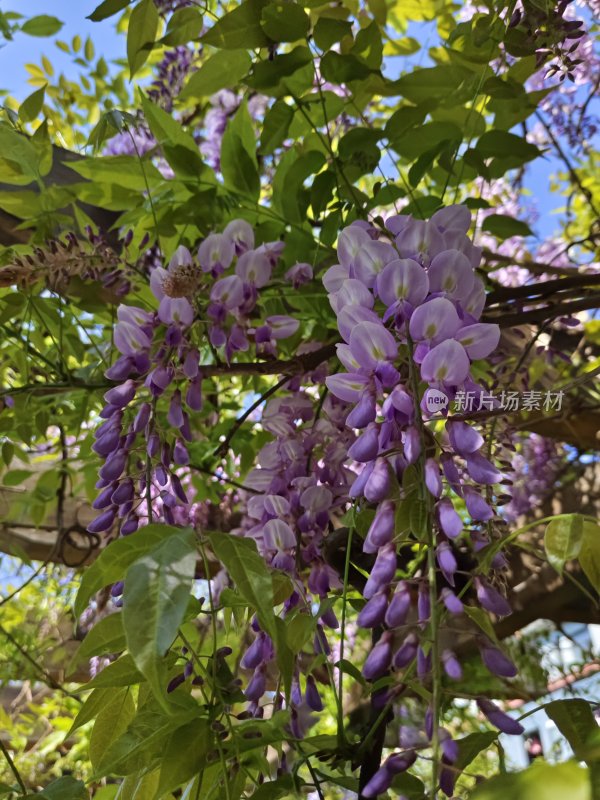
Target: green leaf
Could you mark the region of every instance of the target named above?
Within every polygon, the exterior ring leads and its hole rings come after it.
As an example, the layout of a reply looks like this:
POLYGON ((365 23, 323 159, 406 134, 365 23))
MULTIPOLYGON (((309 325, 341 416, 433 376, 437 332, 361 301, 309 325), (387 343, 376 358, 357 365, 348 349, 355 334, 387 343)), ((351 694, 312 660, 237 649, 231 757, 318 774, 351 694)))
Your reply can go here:
POLYGON ((16 470, 11 470, 4 475, 2 481, 3 485, 11 487, 20 485, 23 481, 30 477, 32 473, 28 470, 14 469, 16 470))
POLYGON ((472 72, 462 67, 446 65, 427 68, 417 69, 392 82, 395 91, 411 102, 417 104, 427 100, 446 100, 454 95, 462 86, 464 82, 472 79, 472 72))
POLYGON ((380 68, 382 61, 383 47, 381 31, 377 23, 373 20, 370 24, 358 31, 355 42, 350 51, 355 55, 360 56, 369 67, 376 70, 380 68))
POLYGON ((193 137, 183 129, 180 123, 164 110, 150 101, 146 96, 142 95, 142 108, 151 131, 161 146, 165 156, 170 165, 176 173, 199 179, 202 174, 208 171, 203 163, 196 143, 193 137))
POLYGON ((113 613, 99 620, 87 634, 74 655, 67 670, 67 675, 71 675, 78 664, 94 656, 111 654, 120 652, 125 649, 125 638, 122 615, 121 613, 113 613))
POLYGON ((456 740, 459 750, 459 755, 455 764, 457 769, 461 771, 465 769, 474 759, 479 753, 489 748, 498 738, 498 734, 492 731, 475 732, 456 740))
MULTIPOLYGON (((3 162, 7 163, 17 175, 25 178, 24 183, 28 183, 32 180, 39 180, 41 175, 50 170, 50 163, 47 170, 41 170, 41 158, 34 144, 24 135, 16 131, 12 126, 5 123, 0 123, 0 163, 5 173, 3 162)), ((14 180, 3 177, 5 182, 22 184, 21 179, 14 180)))
POLYGON ((125 654, 116 661, 111 663, 103 669, 89 682, 85 686, 86 689, 131 686, 144 682, 144 677, 137 668, 132 658, 129 654, 125 654))
POLYGON ((428 534, 428 513, 427 504, 422 500, 416 497, 410 507, 410 527, 413 533, 422 541, 428 534))
POLYGON ((427 113, 425 109, 415 106, 403 106, 393 113, 385 125, 385 134, 391 140, 398 139, 410 129, 418 125, 421 125, 427 113))
POLYGON ((31 94, 21 103, 19 110, 19 117, 24 122, 30 122, 37 118, 41 111, 43 106, 45 95, 46 86, 45 85, 31 94))
POLYGON ((223 175, 225 186, 247 195, 257 201, 260 193, 260 179, 256 159, 256 142, 251 118, 245 100, 237 110, 233 118, 229 120, 222 140, 221 151, 221 171, 223 175))
POLYGON ((482 608, 465 605, 464 610, 465 612, 470 618, 486 635, 489 639, 495 643, 498 641, 493 626, 487 613, 482 608))
POLYGON ((147 526, 138 534, 117 539, 105 548, 91 566, 87 568, 83 575, 75 602, 74 609, 75 616, 79 617, 83 612, 93 594, 109 584, 122 580, 128 568, 137 560, 157 548, 160 544, 181 532, 179 528, 157 524, 152 524, 147 526))
POLYGON ((75 731, 95 718, 113 696, 114 692, 112 689, 104 688, 94 689, 88 696, 76 716, 71 727, 65 737, 68 739, 75 731))
POLYGON ((226 87, 231 88, 235 87, 241 78, 247 74, 251 66, 251 58, 246 50, 232 50, 224 51, 220 50, 213 54, 198 70, 193 73, 179 96, 180 99, 185 100, 189 98, 204 98, 226 87))
POLYGON ((253 64, 251 72, 245 82, 250 87, 275 96, 290 94, 297 96, 301 95, 313 85, 314 67, 310 50, 304 46, 297 46, 290 52, 275 56, 272 60, 257 61, 253 64))
POLYGON ((105 0, 86 18, 96 22, 97 22, 114 15, 128 6, 133 0, 105 0))
POLYGON ((366 63, 354 55, 350 54, 340 54, 334 51, 329 51, 323 57, 320 63, 321 73, 325 80, 330 81, 337 84, 341 84, 356 80, 362 80, 368 78, 373 71, 366 63))
POLYGON ((131 690, 127 688, 122 688, 112 692, 111 697, 97 716, 90 738, 90 760, 95 770, 97 768, 111 744, 116 741, 127 728, 129 724, 135 717, 136 709, 131 690))
POLYGON ((123 608, 123 623, 129 652, 139 670, 147 679, 159 698, 165 697, 164 670, 164 658, 177 634, 185 615, 195 571, 197 556, 195 536, 193 530, 185 529, 172 536, 155 549, 139 558, 127 571, 124 583, 123 608))
POLYGON ((413 188, 416 188, 433 163, 436 157, 446 146, 447 142, 441 142, 430 150, 422 154, 411 166, 408 173, 408 181, 413 188))
POLYGON ((305 38, 310 26, 310 20, 303 8, 295 3, 276 0, 262 9, 261 24, 263 29, 269 38, 276 42, 293 42, 305 38))
POLYGON ((300 652, 315 630, 316 621, 310 614, 300 613, 290 619, 286 626, 286 640, 292 652, 296 654, 300 652))
POLYGON ((286 627, 284 621, 276 617, 274 610, 273 581, 270 573, 253 540, 219 532, 212 532, 207 535, 214 553, 226 569, 232 579, 237 590, 256 611, 261 626, 274 640, 278 663, 284 680, 286 695, 289 695, 293 662, 293 656, 286 642, 286 627))
POLYGON ((547 557, 549 562, 560 575, 566 562, 577 557, 581 549, 583 538, 583 530, 584 518, 578 514, 572 514, 554 519, 547 525, 544 536, 544 545, 547 557))
POLYGON ((297 783, 298 775, 294 781, 294 778, 288 774, 271 781, 265 782, 254 791, 248 800, 279 800, 282 798, 292 798, 298 787, 297 783))
POLYGON ((130 78, 131 80, 147 60, 154 45, 160 18, 155 3, 151 0, 141 0, 134 8, 131 14, 127 31, 127 57, 130 70, 130 78))
POLYGON ((270 632, 274 630, 273 586, 271 575, 263 559, 258 552, 254 540, 220 532, 212 532, 207 534, 212 550, 226 569, 232 579, 237 590, 256 611, 261 625, 265 630, 270 632))
POLYGON ((170 47, 174 47, 187 44, 189 42, 198 39, 203 27, 203 17, 197 8, 184 7, 175 11, 170 18, 165 35, 161 38, 161 43, 170 47))
POLYGON ((210 733, 209 724, 206 719, 197 719, 179 728, 172 733, 164 750, 164 755, 161 760, 160 781, 156 796, 158 798, 180 786, 201 771, 206 761, 206 755, 211 744, 212 735, 210 733))
MULTIPOLYGON (((127 775, 121 783, 118 789, 118 793, 114 796, 114 800, 153 800, 156 794, 159 780, 159 771, 156 769, 149 773, 147 772, 147 768, 142 768, 131 775, 127 775)), ((191 800, 191 797, 187 797, 181 800, 191 800)))
POLYGON ((83 782, 71 776, 63 776, 49 784, 38 796, 47 800, 88 800, 89 796, 88 792, 83 782))
POLYGON ((204 43, 222 49, 247 49, 267 46, 270 42, 261 25, 261 13, 269 0, 246 0, 242 4, 220 18, 200 40, 204 43))
POLYGON ((583 571, 594 588, 596 592, 600 592, 600 527, 596 522, 586 521, 583 526, 583 537, 579 554, 579 562, 583 571))
POLYGON ((417 132, 410 130, 399 137, 392 140, 392 146, 399 154, 412 160, 435 148, 439 148, 442 144, 449 141, 459 143, 462 139, 462 131, 457 125, 451 122, 439 122, 428 123, 419 127, 417 132))
POLYGON ((527 142, 524 138, 505 131, 493 130, 485 133, 480 137, 475 147, 477 151, 482 157, 487 158, 493 157, 504 158, 517 159, 521 164, 534 159, 540 154, 540 150, 534 145, 527 142))
POLYGON ((598 731, 598 726, 589 703, 583 699, 575 698, 554 701, 544 706, 545 712, 553 721, 569 743, 575 755, 578 760, 585 760, 585 746, 598 731))
POLYGON ((46 15, 40 15, 31 18, 22 25, 21 30, 28 35, 40 37, 52 36, 60 31, 64 24, 57 17, 46 15))
POLYGON ((580 767, 572 762, 555 765, 551 765, 544 762, 535 763, 523 772, 508 773, 494 777, 477 786, 469 796, 473 800, 505 800, 510 797, 519 800, 561 800, 566 797, 570 800, 591 800, 588 770, 580 767))
POLYGON ((170 736, 174 730, 191 721, 198 713, 198 705, 185 694, 186 706, 174 706, 172 714, 167 715, 151 701, 146 703, 138 702, 138 711, 125 730, 112 740, 98 762, 94 765, 97 776, 109 774, 127 775, 146 766, 156 758, 162 758, 170 736))
POLYGON ((321 151, 311 150, 300 155, 295 150, 289 150, 281 160, 273 182, 274 194, 274 202, 288 220, 295 222, 303 221, 310 198, 309 190, 303 188, 306 180, 321 169, 325 161, 325 157, 321 151))
POLYGON ((335 43, 341 41, 344 37, 352 34, 352 26, 351 22, 344 20, 334 19, 326 17, 320 17, 315 25, 313 34, 315 42, 320 49, 327 50, 335 43))
POLYGON ((261 135, 260 147, 259 149, 261 154, 268 155, 274 152, 284 141, 288 133, 289 127, 294 117, 294 109, 282 100, 277 100, 269 110, 265 117, 261 135))
POLYGON ((528 225, 522 221, 510 216, 498 214, 492 214, 484 219, 482 225, 482 229, 502 240, 515 236, 532 236, 533 233, 528 225))

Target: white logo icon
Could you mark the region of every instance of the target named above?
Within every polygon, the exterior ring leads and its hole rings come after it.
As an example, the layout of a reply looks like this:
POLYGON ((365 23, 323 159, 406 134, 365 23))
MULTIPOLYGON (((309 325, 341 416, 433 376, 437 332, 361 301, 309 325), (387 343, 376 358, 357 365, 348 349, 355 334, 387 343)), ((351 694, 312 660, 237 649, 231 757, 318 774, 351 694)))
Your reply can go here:
POLYGON ((449 401, 447 396, 443 391, 431 388, 427 390, 425 398, 425 405, 428 412, 431 413, 442 412, 447 406, 449 401))

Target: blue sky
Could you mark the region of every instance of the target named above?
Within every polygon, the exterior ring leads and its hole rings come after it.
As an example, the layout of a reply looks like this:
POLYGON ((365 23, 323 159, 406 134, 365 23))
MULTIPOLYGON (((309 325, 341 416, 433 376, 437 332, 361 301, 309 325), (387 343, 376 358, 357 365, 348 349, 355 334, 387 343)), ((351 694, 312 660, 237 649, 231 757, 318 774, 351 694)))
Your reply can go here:
MULTIPOLYGON (((125 56, 125 39, 115 33, 115 17, 96 23, 85 18, 100 4, 99 0, 10 0, 0 0, 0 11, 17 11, 27 18, 43 14, 55 16, 63 22, 64 26, 56 37, 69 43, 77 33, 84 39, 90 35, 94 42, 97 58, 101 55, 108 61, 125 56)), ((59 49, 51 38, 32 37, 18 32, 13 41, 0 48, 0 74, 2 78, 2 87, 19 100, 24 99, 33 89, 27 82, 29 76, 25 67, 26 63, 40 63, 41 56, 45 55, 53 64, 57 72, 63 71, 67 75, 71 75, 74 68, 70 56, 59 49)))

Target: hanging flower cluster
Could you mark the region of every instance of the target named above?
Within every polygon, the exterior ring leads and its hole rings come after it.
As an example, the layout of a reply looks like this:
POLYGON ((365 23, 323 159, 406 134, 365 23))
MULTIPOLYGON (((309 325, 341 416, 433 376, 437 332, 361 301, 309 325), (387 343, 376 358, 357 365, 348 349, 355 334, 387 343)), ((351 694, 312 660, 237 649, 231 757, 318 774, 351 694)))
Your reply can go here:
MULTIPOLYGON (((383 231, 360 221, 342 231, 338 243, 339 264, 331 267, 323 278, 343 341, 337 348, 339 359, 348 371, 326 378, 331 393, 353 405, 345 423, 359 432, 347 454, 362 467, 351 488, 349 496, 376 509, 364 543, 364 552, 377 556, 363 593, 367 601, 357 618, 360 626, 379 631, 362 669, 365 678, 374 682, 393 671, 403 674, 415 668, 420 680, 434 680, 442 668, 449 679, 460 679, 462 672, 458 656, 449 648, 438 654, 430 645, 437 633, 431 607, 439 602, 445 616, 455 617, 463 614, 466 583, 458 564, 466 560, 476 565, 474 554, 489 542, 490 521, 495 517, 493 488, 503 477, 483 451, 484 438, 466 421, 448 418, 440 446, 427 427, 427 420, 440 415, 459 390, 482 392, 471 375, 471 363, 492 353, 499 342, 499 327, 479 321, 485 300, 484 286, 475 273, 481 253, 467 237, 471 216, 464 206, 441 209, 427 223, 404 215, 389 218, 383 231), (412 578, 397 580, 399 541, 420 543, 422 557, 412 578), (402 525, 402 504, 415 506, 424 516, 424 523, 402 525), (416 470, 426 488, 420 498, 410 471, 416 470), (463 503, 471 522, 468 528, 455 506, 463 503)), ((480 607, 499 617, 511 610, 500 591, 480 573, 470 579, 480 607)), ((494 643, 481 634, 477 638, 484 665, 497 676, 514 677, 517 669, 494 643)), ((374 796, 390 786, 395 773, 411 765, 405 752, 388 760, 365 789, 365 796, 374 796)), ((514 722, 484 701, 480 710, 503 731, 514 732, 514 722)), ((456 757, 447 730, 436 732, 443 753, 442 763, 450 766, 456 757)), ((442 788, 451 796, 454 782, 452 769, 442 769, 442 788)), ((433 739, 432 720, 425 719, 429 741, 433 739)), ((505 565, 501 555, 492 564, 499 570, 505 565)))
MULTIPOLYGON (((499 326, 480 322, 486 292, 475 272, 481 254, 467 236, 471 216, 464 206, 445 208, 426 222, 405 215, 388 218, 384 229, 359 221, 342 231, 338 241, 339 262, 323 276, 342 340, 336 350, 346 372, 327 376, 326 367, 287 380, 286 393, 269 401, 261 416, 261 427, 273 437, 262 449, 244 484, 256 494, 242 498, 245 517, 235 534, 253 538, 267 565, 288 575, 294 590, 283 604, 282 616, 303 614, 314 620, 313 655, 331 656, 326 630, 340 627, 333 606, 343 575, 327 554, 334 520, 354 504, 356 512, 373 515, 362 548, 371 573, 361 589, 365 602, 358 615, 357 625, 372 632, 372 645, 361 670, 369 682, 398 675, 398 685, 414 672, 424 684, 462 678, 460 649, 433 645, 446 618, 457 625, 470 598, 496 618, 511 613, 506 598, 477 561, 477 553, 492 541, 499 494, 494 487, 504 479, 484 450, 483 436, 465 420, 447 416, 447 407, 458 391, 483 391, 473 378, 472 363, 490 355, 499 343, 499 326), (415 550, 414 566, 398 579, 399 555, 406 543, 415 550)), ((274 356, 278 340, 293 335, 300 323, 289 316, 260 316, 256 305, 282 253, 282 242, 255 245, 253 228, 243 220, 232 221, 222 233, 211 233, 200 245, 196 260, 181 246, 165 269, 156 265, 149 278, 157 309, 120 306, 113 340, 121 355, 106 375, 118 384, 106 393, 94 450, 104 458, 94 507, 101 513, 88 528, 95 533, 111 530, 118 519, 122 536, 155 519, 180 525, 189 501, 181 473, 190 462, 187 444, 192 438, 191 415, 202 409, 203 347, 219 351, 228 362, 252 347, 258 355, 274 356)), ((403 725, 399 752, 390 756, 362 792, 373 797, 390 786, 395 775, 411 766, 421 749, 435 745, 441 752, 440 786, 451 796, 456 775, 457 745, 428 707, 419 728, 403 725)), ((260 718, 277 647, 255 617, 251 625, 254 636, 239 665, 250 673, 244 692, 248 702, 247 714, 260 718)), ((289 705, 291 734, 301 738, 311 723, 310 714, 324 708, 312 668, 302 653, 296 656, 289 705)), ((484 665, 497 676, 512 678, 517 670, 495 642, 479 631, 476 639, 484 665)), ((478 707, 493 724, 506 733, 520 732, 520 726, 484 697, 478 707)), ((297 263, 285 275, 295 288, 312 279, 312 267, 297 263)), ((394 683, 376 693, 381 707, 396 702, 394 683)), ((169 687, 170 691, 193 675, 189 665, 169 687)), ((492 559, 492 570, 499 573, 506 563, 500 553, 492 559)), ((124 587, 119 583, 112 588, 117 603, 124 587)), ((284 699, 275 691, 274 708, 281 708, 284 699)), ((320 346, 314 343, 299 348, 299 355, 320 346)))
POLYGON ((248 349, 251 338, 258 349, 275 352, 276 340, 293 334, 299 323, 284 316, 268 317, 256 327, 255 320, 258 289, 266 284, 282 250, 282 243, 264 244, 254 249, 254 232, 246 222, 234 219, 221 234, 210 234, 201 245, 196 264, 187 248, 179 247, 171 259, 168 268, 154 267, 149 282, 158 308, 152 311, 129 305, 119 305, 113 342, 121 355, 107 371, 105 376, 117 384, 104 395, 105 405, 99 415, 104 421, 95 432, 94 451, 105 459, 97 485, 100 492, 92 506, 100 512, 87 529, 95 533, 111 531, 118 519, 121 536, 131 534, 142 524, 159 518, 173 525, 175 508, 189 501, 177 471, 190 462, 186 443, 192 440, 190 413, 202 410, 202 373, 199 349, 206 344, 206 318, 211 343, 229 359, 234 352, 248 349), (230 267, 233 273, 226 277, 222 274, 230 267), (192 325, 199 317, 202 326, 192 325))
MULTIPOLYGON (((321 383, 324 377, 321 369, 308 376, 303 376, 303 386, 290 386, 294 391, 288 396, 269 401, 260 420, 263 428, 274 435, 274 440, 263 447, 257 458, 258 466, 246 477, 246 485, 261 492, 247 501, 247 518, 241 533, 255 539, 258 548, 268 564, 287 573, 292 580, 294 591, 284 604, 283 616, 298 610, 311 615, 315 603, 317 620, 312 646, 313 654, 331 653, 325 629, 337 629, 339 624, 332 607, 330 592, 341 588, 340 577, 326 560, 324 548, 332 511, 345 506, 353 474, 346 465, 347 450, 353 435, 344 425, 348 406, 328 393, 316 413, 310 382, 321 383)), ((276 655, 272 640, 254 620, 253 627, 257 636, 242 658, 241 666, 254 672, 244 692, 250 702, 249 711, 255 716, 262 716, 263 709, 259 702, 267 689, 267 670, 276 655)), ((292 733, 299 738, 304 734, 308 722, 307 711, 322 711, 323 705, 313 675, 307 675, 303 694, 300 682, 300 670, 298 662, 295 667, 290 706, 292 733)))

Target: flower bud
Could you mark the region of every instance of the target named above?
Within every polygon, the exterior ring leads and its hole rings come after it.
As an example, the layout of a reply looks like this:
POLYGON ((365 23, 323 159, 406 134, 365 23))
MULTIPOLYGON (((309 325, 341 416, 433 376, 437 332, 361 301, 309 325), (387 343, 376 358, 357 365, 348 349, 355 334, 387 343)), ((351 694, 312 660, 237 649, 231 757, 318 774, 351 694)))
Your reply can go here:
POLYGON ((387 596, 385 592, 378 592, 372 597, 367 602, 358 615, 357 622, 360 627, 365 628, 373 628, 379 626, 383 621, 388 605, 387 596))
POLYGON ((388 632, 385 632, 370 652, 363 667, 362 673, 366 680, 374 681, 383 676, 390 666, 392 655, 390 636, 388 632))
POLYGON ((411 602, 411 597, 407 586, 404 582, 400 582, 397 586, 394 594, 390 602, 385 615, 385 623, 390 628, 395 628, 405 624, 410 610, 411 602))
POLYGON ((524 728, 520 723, 503 712, 492 702, 484 698, 477 699, 477 705, 490 722, 503 733, 511 735, 520 735, 524 733, 524 728))

